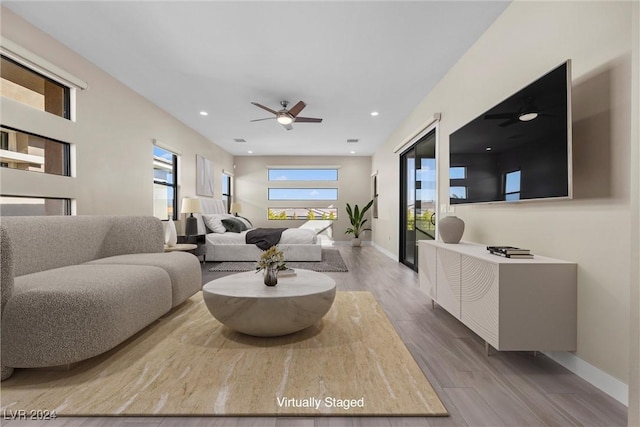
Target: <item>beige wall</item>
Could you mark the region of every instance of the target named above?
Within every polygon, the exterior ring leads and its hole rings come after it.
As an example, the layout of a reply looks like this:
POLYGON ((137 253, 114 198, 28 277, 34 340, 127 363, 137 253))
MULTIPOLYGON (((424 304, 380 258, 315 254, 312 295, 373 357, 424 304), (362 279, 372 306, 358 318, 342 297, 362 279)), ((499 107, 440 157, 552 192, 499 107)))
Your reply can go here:
POLYGON ((633 78, 631 87, 632 101, 631 115, 632 131, 630 164, 631 162, 631 195, 632 217, 631 225, 632 229, 631 236, 632 247, 631 252, 631 283, 630 298, 631 304, 630 327, 630 368, 628 426, 640 426, 640 220, 640 166, 640 124, 638 119, 640 115, 640 2, 634 2, 632 15, 634 19, 633 24, 632 74, 633 78))
POLYGON ((78 55, 24 21, 7 9, 2 8, 2 35, 88 83, 89 89, 77 91, 77 121, 73 122, 29 107, 7 98, 1 98, 2 124, 71 143, 75 152, 75 178, 62 177, 5 169, 0 170, 2 194, 75 198, 78 214, 121 214, 152 215, 152 183, 153 179, 152 144, 154 138, 182 151, 179 163, 179 198, 195 194, 195 154, 201 154, 214 162, 215 197, 220 197, 221 169, 232 170, 233 156, 212 143, 78 55))
MULTIPOLYGON (((333 240, 350 240, 350 236, 343 233, 350 225, 345 209, 346 203, 357 204, 361 207, 371 199, 371 157, 310 157, 243 156, 236 158, 235 178, 236 188, 235 192, 236 200, 242 204, 242 216, 249 218, 256 227, 296 227, 302 224, 305 220, 267 220, 267 207, 327 207, 331 204, 338 209, 338 217, 333 226, 333 240), (324 201, 297 202, 269 201, 268 196, 269 183, 267 179, 267 167, 281 165, 304 166, 321 166, 332 165, 339 166, 338 175, 338 200, 334 202, 324 201)), ((291 187, 300 188, 322 186, 335 188, 334 184, 318 185, 312 182, 291 182, 291 187)), ((362 236, 363 240, 369 240, 371 234, 367 232, 362 236)))
MULTIPOLYGON (((638 221, 637 210, 632 219, 630 188, 630 170, 639 168, 637 155, 630 162, 631 138, 631 118, 630 113, 632 81, 637 82, 637 71, 632 79, 631 56, 632 2, 537 2, 517 1, 512 3, 375 154, 372 167, 383 177, 379 203, 386 206, 398 206, 398 160, 391 150, 438 112, 443 113, 439 128, 439 195, 448 196, 448 150, 449 134, 567 59, 573 59, 573 154, 575 199, 571 200, 456 207, 456 214, 466 221, 464 239, 484 243, 509 244, 530 248, 533 252, 578 263, 578 357, 629 385, 629 316, 631 221, 638 221)), ((398 253, 397 210, 390 210, 386 216, 374 222, 374 242, 394 253, 398 253)))

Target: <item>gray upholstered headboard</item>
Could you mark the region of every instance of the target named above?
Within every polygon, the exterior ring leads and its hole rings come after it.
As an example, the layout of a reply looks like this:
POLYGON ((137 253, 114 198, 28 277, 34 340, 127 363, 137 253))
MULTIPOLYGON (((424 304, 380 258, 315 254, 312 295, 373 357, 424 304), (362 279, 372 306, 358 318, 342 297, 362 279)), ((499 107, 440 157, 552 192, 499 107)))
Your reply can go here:
MULTIPOLYGON (((202 214, 224 214, 228 213, 225 202, 221 199, 201 198, 200 199, 202 210, 202 214)), ((202 215, 200 214, 193 214, 197 219, 197 228, 198 234, 206 234, 206 228, 202 219, 202 215)))

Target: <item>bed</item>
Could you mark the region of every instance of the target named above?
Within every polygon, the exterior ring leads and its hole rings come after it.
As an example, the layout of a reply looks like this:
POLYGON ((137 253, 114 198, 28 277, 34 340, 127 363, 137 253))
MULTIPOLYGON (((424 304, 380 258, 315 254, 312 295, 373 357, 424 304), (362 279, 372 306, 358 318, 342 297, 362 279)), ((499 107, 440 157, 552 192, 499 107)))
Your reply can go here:
MULTIPOLYGON (((227 213, 223 200, 201 198, 202 213, 193 215, 197 218, 198 234, 205 234, 206 252, 206 261, 256 261, 263 251, 255 245, 246 243, 246 234, 249 230, 234 232, 221 228, 219 223, 224 219, 233 218, 236 222, 237 217, 227 213)), ((282 233, 278 247, 284 254, 287 261, 321 261, 321 246, 314 229, 306 227, 284 229, 282 233)), ((252 227, 252 224, 245 219, 239 218, 246 225, 252 227)))

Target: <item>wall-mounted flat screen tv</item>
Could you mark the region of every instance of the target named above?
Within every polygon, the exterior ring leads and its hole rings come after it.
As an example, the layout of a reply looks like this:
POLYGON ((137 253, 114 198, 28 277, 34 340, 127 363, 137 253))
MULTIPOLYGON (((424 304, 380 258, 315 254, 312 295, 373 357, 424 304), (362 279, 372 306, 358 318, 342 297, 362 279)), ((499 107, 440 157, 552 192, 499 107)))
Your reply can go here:
POLYGON ((450 135, 450 204, 480 203, 558 198, 572 198, 571 146, 571 84, 570 61, 567 61, 456 131, 450 135))

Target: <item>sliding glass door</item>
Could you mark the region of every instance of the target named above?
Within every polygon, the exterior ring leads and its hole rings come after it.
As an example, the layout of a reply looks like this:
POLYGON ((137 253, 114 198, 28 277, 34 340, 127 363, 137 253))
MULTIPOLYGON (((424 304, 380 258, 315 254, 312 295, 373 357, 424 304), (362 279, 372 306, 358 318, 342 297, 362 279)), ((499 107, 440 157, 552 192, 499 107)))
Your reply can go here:
POLYGON ((400 193, 400 261, 417 271, 418 267, 418 240, 435 239, 435 219, 436 173, 436 149, 435 145, 436 135, 434 129, 421 138, 413 145, 401 154, 400 159, 401 186, 400 193))

